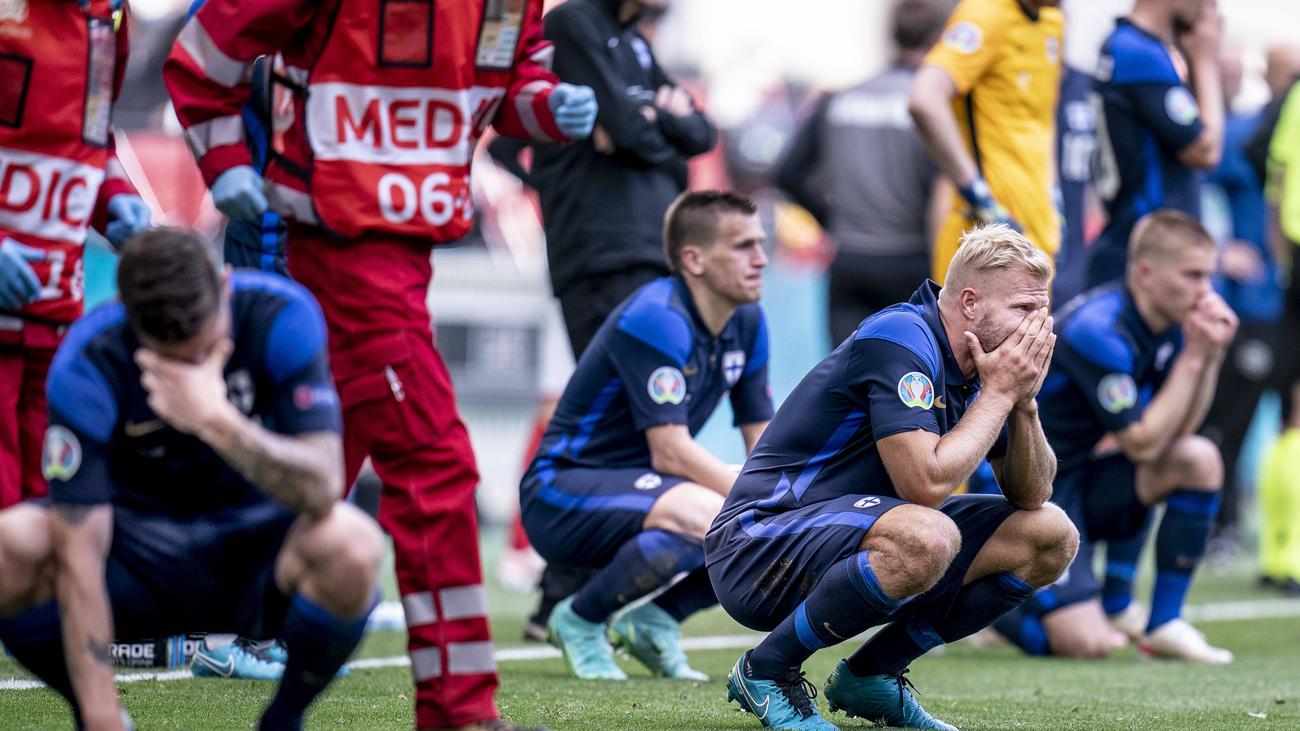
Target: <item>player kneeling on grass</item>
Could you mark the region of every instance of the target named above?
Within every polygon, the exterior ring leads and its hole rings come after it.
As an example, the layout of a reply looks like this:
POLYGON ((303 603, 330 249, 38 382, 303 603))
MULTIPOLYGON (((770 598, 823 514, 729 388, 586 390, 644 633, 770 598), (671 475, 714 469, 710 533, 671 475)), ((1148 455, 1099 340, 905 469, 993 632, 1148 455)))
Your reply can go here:
POLYGON ((1128 641, 1106 622, 1109 611, 1116 628, 1129 635, 1146 655, 1219 664, 1231 662, 1232 652, 1213 646, 1181 616, 1182 605, 1217 513, 1224 466, 1214 443, 1196 434, 1213 400, 1224 355, 1236 332, 1237 318, 1210 285, 1216 257, 1214 241, 1195 219, 1174 210, 1152 212, 1136 224, 1130 241, 1126 280, 1094 289, 1074 301, 1058 320, 1061 343, 1039 398, 1044 429, 1061 462, 1053 499, 1071 516, 1082 536, 1082 548, 1063 582, 1045 589, 994 627, 1029 653, 1076 657, 1102 657, 1128 641), (1093 542, 1127 540, 1143 529, 1152 505, 1166 505, 1155 539, 1156 576, 1149 619, 1131 599, 1132 564, 1118 576, 1107 576, 1103 602, 1092 566, 1093 542))
POLYGON ((26 503, 0 513, 0 640, 21 663, 71 702, 80 728, 112 729, 130 725, 117 700, 109 650, 111 642, 193 630, 282 638, 289 648, 286 672, 261 720, 262 729, 300 729, 307 706, 321 693, 357 645, 376 597, 375 581, 382 552, 380 529, 367 515, 342 501, 340 415, 325 353, 325 327, 319 309, 305 289, 269 274, 219 271, 205 242, 189 231, 156 228, 132 239, 123 250, 117 277, 122 301, 104 305, 73 325, 56 356, 48 380, 50 419, 43 458, 52 507, 26 503))
POLYGON ((690 667, 679 643, 679 623, 690 614, 718 603, 705 570, 702 539, 737 474, 693 440, 727 391, 747 448, 751 450, 773 412, 767 381, 768 337, 759 301, 765 257, 763 230, 752 201, 733 193, 702 190, 681 195, 666 214, 664 236, 667 259, 674 274, 643 286, 610 314, 579 361, 521 485, 521 516, 530 540, 541 555, 554 564, 603 568, 573 596, 557 605, 547 624, 552 642, 560 647, 571 671, 581 679, 625 680, 606 640, 606 621, 619 609, 668 584, 681 572, 687 576, 653 600, 624 613, 608 630, 608 637, 659 676, 702 681, 708 677, 690 667))
POLYGON ((922 709, 906 686, 906 666, 932 648, 975 633, 1056 579, 1074 556, 1078 535, 1063 511, 1048 503, 1056 461, 1040 427, 1034 398, 1045 376, 1055 340, 1047 308, 1051 261, 1011 227, 999 223, 968 231, 948 270, 945 288, 927 280, 909 300, 866 318, 855 333, 809 373, 787 399, 752 452, 706 539, 707 567, 724 609, 744 625, 771 633, 736 663, 728 678, 728 695, 772 729, 836 729, 816 710, 815 690, 799 668, 818 649, 849 640, 875 625, 889 623, 834 671, 824 689, 830 708, 889 726, 953 729, 922 709), (988 457, 1005 496, 951 494, 988 457))

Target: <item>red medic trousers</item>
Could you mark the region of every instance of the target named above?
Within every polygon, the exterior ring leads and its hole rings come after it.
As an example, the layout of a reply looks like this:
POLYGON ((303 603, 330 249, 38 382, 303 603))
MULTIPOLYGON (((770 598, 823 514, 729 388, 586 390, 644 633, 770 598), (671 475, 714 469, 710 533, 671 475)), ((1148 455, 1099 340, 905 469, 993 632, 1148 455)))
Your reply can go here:
POLYGON ((383 484, 378 520, 394 541, 397 580, 408 627, 408 648, 416 691, 416 727, 443 728, 498 718, 493 696, 499 682, 488 625, 479 553, 475 496, 478 474, 468 434, 458 414, 449 374, 434 344, 426 297, 432 277, 431 244, 404 239, 371 237, 343 243, 312 227, 295 225, 289 230, 287 267, 292 277, 314 293, 323 310, 328 327, 331 364, 343 411, 346 484, 352 485, 367 455, 383 484))
POLYGON ((4 316, 0 324, 0 509, 9 507, 25 499, 47 495, 47 487, 41 469, 41 459, 44 435, 48 421, 45 382, 50 365, 66 326, 4 316))

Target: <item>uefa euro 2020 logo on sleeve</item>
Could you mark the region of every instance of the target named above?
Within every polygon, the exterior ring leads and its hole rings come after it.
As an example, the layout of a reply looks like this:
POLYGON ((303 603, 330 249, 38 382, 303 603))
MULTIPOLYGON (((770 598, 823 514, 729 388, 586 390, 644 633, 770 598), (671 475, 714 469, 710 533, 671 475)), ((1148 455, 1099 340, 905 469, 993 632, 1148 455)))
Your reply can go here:
POLYGON ((1126 373, 1111 373, 1102 378, 1099 382, 1097 392, 1098 402, 1108 413, 1117 414, 1134 406, 1137 402, 1138 393, 1136 384, 1132 376, 1126 373))
POLYGON ((681 371, 674 367, 664 366, 653 371, 647 383, 647 388, 650 398, 657 404, 679 404, 684 400, 686 392, 686 383, 681 371))
POLYGON ((899 381, 897 388, 900 399, 907 407, 917 407, 927 410, 931 408, 934 402, 934 387, 929 377, 922 373, 913 371, 905 374, 899 381))

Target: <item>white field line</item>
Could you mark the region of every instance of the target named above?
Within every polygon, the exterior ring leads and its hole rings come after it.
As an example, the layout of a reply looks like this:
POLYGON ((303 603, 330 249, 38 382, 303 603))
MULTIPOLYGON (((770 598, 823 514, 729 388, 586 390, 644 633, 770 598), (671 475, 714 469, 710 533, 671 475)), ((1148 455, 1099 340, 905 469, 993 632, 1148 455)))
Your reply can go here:
MULTIPOLYGON (((1300 615, 1300 600, 1286 599, 1264 600, 1214 603, 1187 607, 1185 614, 1189 621, 1201 623, 1295 617, 1300 615)), ((687 651, 750 648, 765 635, 759 633, 746 633, 682 638, 681 645, 687 651)), ((549 646, 501 648, 495 651, 495 659, 499 662, 520 662, 559 658, 561 652, 549 646)), ((158 672, 139 672, 116 675, 117 683, 129 683, 145 681, 170 681, 193 678, 188 669, 158 672)), ((347 666, 356 670, 409 666, 411 660, 406 656, 361 659, 350 662, 347 666)), ((44 684, 35 680, 10 678, 0 681, 0 691, 43 688, 44 684)))

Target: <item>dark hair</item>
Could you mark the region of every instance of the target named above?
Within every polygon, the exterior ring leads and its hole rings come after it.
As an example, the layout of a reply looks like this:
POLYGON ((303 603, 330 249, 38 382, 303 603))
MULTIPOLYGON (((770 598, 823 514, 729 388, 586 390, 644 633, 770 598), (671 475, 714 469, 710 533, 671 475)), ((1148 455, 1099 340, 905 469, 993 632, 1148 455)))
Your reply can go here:
POLYGON ((938 38, 951 9, 951 3, 940 0, 901 0, 894 7, 892 15, 892 37, 899 50, 928 50, 938 38))
POLYGON ((1168 257, 1188 246, 1199 246, 1213 249, 1215 241, 1196 218, 1175 209, 1159 209, 1141 218, 1133 227, 1128 248, 1128 261, 1130 265, 1140 259, 1168 257))
POLYGON ((159 227, 147 230, 131 238, 121 251, 117 274, 118 290, 130 323, 137 333, 163 343, 183 342, 194 337, 217 312, 221 301, 221 286, 212 246, 196 233, 187 229, 159 227))
POLYGON ((754 215, 757 211, 755 204, 747 197, 730 191, 712 190, 700 190, 683 193, 671 204, 666 214, 663 230, 665 256, 669 270, 678 271, 682 249, 688 245, 711 245, 717 233, 717 220, 719 214, 728 213, 743 215, 754 215))

